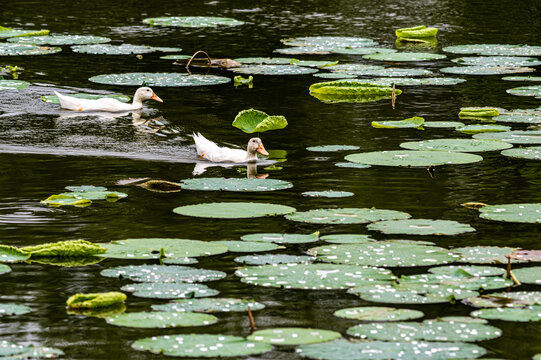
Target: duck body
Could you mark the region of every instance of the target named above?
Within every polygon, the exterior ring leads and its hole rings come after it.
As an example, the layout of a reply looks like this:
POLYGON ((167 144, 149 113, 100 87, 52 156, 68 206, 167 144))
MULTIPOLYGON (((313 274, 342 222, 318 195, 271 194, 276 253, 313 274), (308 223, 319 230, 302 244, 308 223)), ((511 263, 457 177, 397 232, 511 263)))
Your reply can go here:
POLYGON ((116 112, 123 112, 137 110, 142 108, 144 100, 151 99, 160 102, 164 102, 148 87, 141 87, 136 92, 134 96, 133 101, 131 104, 121 102, 115 99, 110 98, 92 99, 83 99, 72 97, 67 95, 63 95, 55 91, 54 93, 58 98, 62 109, 77 111, 93 111, 116 112))
POLYGON ((215 143, 207 139, 199 133, 192 135, 196 146, 197 154, 203 158, 212 162, 229 162, 236 163, 253 162, 257 161, 257 152, 267 156, 268 154, 259 138, 252 138, 248 143, 247 150, 235 149, 219 146, 215 143))

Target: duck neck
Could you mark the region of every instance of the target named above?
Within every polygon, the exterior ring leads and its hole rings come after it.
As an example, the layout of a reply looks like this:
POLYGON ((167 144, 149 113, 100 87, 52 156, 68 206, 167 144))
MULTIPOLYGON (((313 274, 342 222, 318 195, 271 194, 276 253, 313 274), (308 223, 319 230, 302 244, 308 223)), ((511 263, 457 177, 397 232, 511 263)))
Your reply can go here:
POLYGON ((254 151, 250 151, 249 147, 247 150, 247 154, 246 161, 249 162, 257 161, 257 153, 254 151))
POLYGON ((141 109, 143 107, 143 103, 140 97, 136 95, 137 96, 134 96, 132 104, 132 108, 137 109, 141 109))

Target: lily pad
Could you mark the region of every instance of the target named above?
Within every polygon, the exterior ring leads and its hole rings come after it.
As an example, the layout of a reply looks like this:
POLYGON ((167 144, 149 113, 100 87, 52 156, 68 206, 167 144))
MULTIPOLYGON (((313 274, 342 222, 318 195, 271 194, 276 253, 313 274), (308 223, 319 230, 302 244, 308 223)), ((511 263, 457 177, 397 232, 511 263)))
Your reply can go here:
POLYGON ((246 133, 265 132, 265 131, 283 129, 288 125, 287 121, 284 116, 274 115, 270 116, 264 112, 254 109, 247 109, 249 110, 244 110, 238 113, 232 124, 235 127, 240 129, 246 133))
POLYGON ((374 322, 372 321, 399 321, 416 319, 424 316, 423 312, 417 310, 405 309, 401 309, 389 307, 384 307, 366 306, 364 307, 358 307, 341 309, 334 312, 334 316, 349 319, 374 322))
POLYGON ((202 284, 191 284, 179 282, 177 283, 137 283, 123 286, 121 290, 134 293, 132 294, 137 297, 157 299, 170 299, 191 298, 208 297, 218 295, 219 291, 208 287, 202 284))
POLYGON ((309 67, 322 68, 330 67, 338 64, 338 61, 324 61, 306 60, 290 59, 290 60, 289 64, 292 65, 309 67))
POLYGON ((44 55, 53 54, 57 53, 61 51, 61 47, 51 47, 39 46, 28 44, 1 43, 0 43, 0 56, 19 56, 24 55, 28 56, 33 55, 44 55))
POLYGON ((481 212, 480 217, 489 220, 509 222, 530 223, 541 223, 541 203, 525 203, 521 204, 512 204, 490 205, 480 208, 479 211, 481 212))
POLYGON ((192 75, 177 73, 141 73, 108 74, 95 76, 88 79, 89 81, 102 84, 110 85, 133 86, 140 86, 144 84, 154 87, 173 87, 196 86, 215 85, 227 83, 231 81, 231 78, 213 75, 192 75))
POLYGON ((368 230, 383 232, 385 234, 399 234, 422 235, 456 235, 469 232, 473 232, 476 230, 469 225, 450 220, 413 219, 408 219, 404 220, 398 220, 382 221, 367 225, 368 230))
POLYGON ((430 53, 410 52, 397 52, 395 53, 374 54, 364 55, 363 58, 371 60, 385 61, 398 62, 416 62, 436 60, 444 59, 447 57, 446 55, 430 53))
POLYGON ((265 203, 230 202, 221 202, 219 203, 205 203, 193 205, 189 205, 177 207, 172 211, 178 214, 188 216, 210 218, 225 218, 229 219, 248 218, 282 215, 293 213, 297 210, 292 207, 281 205, 265 203))
POLYGON ((111 41, 111 39, 106 37, 99 36, 83 35, 53 35, 51 36, 42 36, 20 37, 15 37, 7 39, 8 42, 27 44, 60 46, 61 45, 73 45, 92 44, 107 43, 111 41))
POLYGON ((208 358, 235 357, 251 355, 263 353, 272 350, 272 345, 264 343, 251 342, 241 337, 224 335, 190 334, 191 335, 178 334, 174 335, 155 336, 138 340, 131 345, 135 350, 149 351, 156 354, 181 357, 208 358))
POLYGON ((291 264, 308 263, 312 263, 316 258, 309 256, 301 256, 281 254, 276 255, 257 255, 243 256, 235 258, 234 261, 241 264, 246 265, 257 265, 280 264, 291 264))
POLYGON ((430 27, 428 28, 423 25, 407 28, 402 28, 396 29, 395 34, 398 38, 410 38, 414 39, 419 38, 426 38, 435 37, 438 31, 437 28, 430 27))
POLYGON ((477 310, 471 313, 471 316, 477 317, 489 320, 499 320, 517 322, 526 322, 541 321, 541 306, 535 305, 531 306, 516 308, 499 308, 483 309, 477 310))
POLYGON ((328 330, 307 328, 272 328, 270 329, 257 330, 247 337, 248 340, 276 345, 296 345, 320 343, 337 339, 341 337, 341 334, 337 332, 328 330))
POLYGON ((198 260, 193 258, 185 257, 181 257, 177 258, 173 257, 174 258, 165 258, 161 259, 162 263, 168 265, 184 265, 197 264, 198 260))
POLYGON ((334 73, 338 72, 346 74, 350 72, 364 71, 369 70, 383 70, 386 68, 385 67, 377 65, 372 65, 356 63, 351 63, 349 64, 340 64, 336 65, 329 69, 330 70, 334 73))
POLYGON ((29 83, 24 81, 16 80, 4 80, 0 79, 0 91, 5 90, 22 90, 29 86, 31 84, 29 83))
MULTIPOLYGON (((83 99, 89 99, 94 100, 104 98, 110 98, 115 99, 121 102, 127 102, 132 101, 130 97, 125 95, 115 94, 108 95, 102 94, 75 93, 68 96, 83 99)), ((48 95, 40 97, 43 102, 50 103, 58 104, 60 103, 56 95, 48 95)), ((96 191, 106 191, 107 188, 99 187, 103 189, 96 191)), ((77 190, 71 190, 74 191, 79 191, 77 190)), ((0 84, 1 87, 1 81, 0 84)))
POLYGON ((488 118, 500 115, 501 112, 505 111, 504 109, 492 107, 465 107, 461 108, 460 107, 459 118, 477 117, 475 118, 482 117, 486 117, 488 118))
POLYGON ((67 306, 72 309, 89 309, 102 308, 115 305, 122 303, 126 300, 127 296, 123 293, 119 292, 109 292, 105 293, 89 293, 85 294, 79 293, 71 296, 66 302, 67 306))
POLYGON ((423 274, 403 276, 399 279, 399 282, 404 285, 412 284, 416 286, 428 284, 435 285, 449 286, 465 290, 482 291, 507 288, 513 285, 513 281, 500 276, 473 276, 466 272, 460 270, 456 270, 453 272, 449 272, 445 274, 423 274))
POLYGON ((518 148, 506 150, 501 152, 502 155, 515 158, 519 158, 533 160, 541 160, 541 146, 537 146, 537 147, 518 148))
POLYGON ((275 250, 280 248, 280 246, 273 243, 263 242, 247 241, 225 240, 220 241, 215 241, 215 243, 221 244, 226 246, 230 252, 248 252, 250 253, 255 252, 261 252, 275 250))
POLYGON ((302 195, 306 197, 319 197, 332 198, 347 197, 354 196, 355 194, 351 192, 343 191, 335 191, 329 190, 327 191, 313 191, 303 192, 302 195))
POLYGON ((467 134, 475 134, 489 132, 503 132, 511 130, 510 126, 497 125, 491 124, 475 124, 473 125, 467 125, 459 127, 456 128, 457 131, 467 134))
POLYGON ((8 263, 24 261, 30 258, 30 254, 14 246, 0 245, 0 263, 5 262, 3 263, 8 263))
POLYGON ((396 53, 398 50, 388 48, 368 47, 357 47, 355 48, 333 48, 331 52, 334 54, 358 55, 379 54, 385 54, 396 53))
POLYGON ((188 60, 192 57, 189 55, 176 54, 173 54, 169 55, 161 56, 160 59, 167 60, 188 60))
POLYGON ((31 308, 25 305, 16 304, 10 303, 0 303, 0 317, 8 315, 20 315, 28 313, 32 311, 31 308))
POLYGON ((421 128, 424 122, 424 118, 420 117, 413 117, 404 120, 396 121, 379 121, 381 122, 374 121, 371 123, 372 127, 377 128, 392 128, 390 129, 399 128, 421 128))
POLYGON ((198 300, 186 299, 176 300, 167 304, 155 305, 151 305, 152 309, 156 311, 193 312, 211 313, 220 312, 245 312, 249 309, 252 311, 260 310, 266 308, 263 304, 250 300, 231 298, 203 298, 198 300))
MULTIPOLYGON (((477 246, 473 247, 466 247, 456 248, 452 249, 453 252, 462 255, 462 259, 459 261, 473 264, 507 264, 508 260, 506 256, 518 250, 518 248, 505 247, 489 246, 477 246)), ((518 260, 512 260, 512 262, 518 262, 518 260)))
POLYGON ((491 308, 516 307, 524 307, 532 305, 541 305, 541 292, 537 291, 524 291, 512 292, 507 291, 503 292, 500 292, 482 295, 465 299, 462 301, 467 305, 476 307, 491 308))
POLYGON ((259 286, 292 289, 323 290, 340 289, 344 289, 355 286, 373 284, 383 284, 391 281, 395 278, 390 271, 385 269, 364 267, 351 265, 321 264, 282 264, 278 265, 273 265, 251 266, 238 269, 234 274, 240 277, 242 282, 259 286))
POLYGON ((455 74, 470 75, 489 75, 510 74, 519 73, 534 72, 535 70, 534 68, 526 67, 497 66, 458 66, 454 67, 445 67, 439 70, 443 73, 455 74))
POLYGON ((252 191, 256 192, 263 191, 270 191, 287 189, 293 187, 293 186, 290 182, 276 179, 261 179, 255 178, 251 179, 247 178, 196 178, 183 180, 180 183, 183 190, 225 191, 247 192, 252 191))
MULTIPOLYGON (((425 69, 407 68, 383 68, 379 69, 369 68, 365 68, 367 69, 349 70, 345 72, 352 75, 362 76, 385 77, 399 77, 420 76, 424 76, 433 75, 433 72, 425 69)), ((330 70, 334 71, 338 71, 335 66, 330 70)))
POLYGON ((14 29, 6 27, 0 26, 0 38, 22 37, 37 36, 47 36, 50 32, 50 30, 43 29, 39 30, 19 29, 14 29))
POLYGON ((255 64, 276 65, 291 65, 291 58, 281 57, 271 58, 273 57, 248 57, 244 58, 237 58, 233 59, 233 60, 242 64, 255 64))
POLYGON ((3 340, 1 340, 0 343, 0 356, 2 357, 6 356, 11 356, 20 354, 24 353, 28 351, 28 347, 3 340))
POLYGON ((516 123, 535 124, 541 124, 541 111, 536 113, 528 114, 517 114, 509 113, 492 118, 492 120, 502 122, 516 123))
POLYGON ((151 283, 178 283, 182 282, 186 283, 216 281, 225 278, 226 274, 220 271, 203 269, 196 269, 184 266, 168 265, 131 265, 127 266, 120 266, 109 269, 102 270, 100 274, 106 277, 118 278, 123 279, 127 279, 138 282, 151 283))
POLYGON ((445 47, 444 46, 443 51, 457 54, 474 54, 494 56, 541 56, 541 46, 518 45, 504 44, 473 44, 471 45, 460 45, 445 47))
POLYGON ((511 76, 507 77, 502 77, 502 80, 509 81, 529 81, 536 82, 541 81, 541 76, 511 76))
POLYGON ((296 221, 319 224, 360 224, 383 220, 406 219, 410 217, 408 213, 392 210, 386 210, 363 208, 340 208, 336 209, 317 209, 304 212, 296 212, 286 216, 287 219, 296 221))
POLYGON ((359 168, 364 169, 372 167, 370 166, 372 165, 358 163, 348 162, 338 162, 340 163, 335 163, 335 166, 339 167, 348 168, 359 168))
POLYGON ((121 192, 105 191, 84 191, 80 192, 72 192, 59 194, 62 196, 68 196, 76 199, 89 200, 116 200, 124 198, 128 196, 127 194, 121 192))
POLYGON ((425 121, 423 125, 423 127, 428 128, 456 128, 465 124, 460 122, 446 121, 425 121))
POLYGON ((92 243, 84 240, 74 240, 72 241, 63 241, 52 243, 46 243, 38 245, 22 247, 20 250, 30 254, 32 259, 47 257, 67 257, 65 258, 74 257, 72 258, 81 257, 90 257, 104 253, 106 249, 97 244, 92 243))
POLYGON ((357 150, 361 148, 359 146, 345 145, 322 145, 320 146, 316 146, 305 148, 309 151, 318 152, 331 152, 342 151, 357 150))
POLYGON ((398 77, 391 77, 387 78, 375 78, 369 79, 370 83, 391 86, 394 84, 398 86, 447 86, 454 85, 465 82, 465 79, 450 77, 436 77, 420 78, 398 77))
POLYGON ((17 360, 40 359, 44 359, 57 358, 63 356, 64 352, 61 350, 56 348, 39 346, 35 345, 22 345, 10 343, 5 341, 0 341, 0 356, 5 355, 7 356, 1 358, 4 360, 17 360))
MULTIPOLYGON (((387 97, 391 97, 393 92, 391 87, 372 84, 371 83, 351 80, 338 80, 340 81, 335 81, 316 83, 312 84, 309 88, 310 94, 321 100, 332 100, 335 98, 340 99, 340 97, 357 97, 362 98, 387 97), (315 95, 326 95, 328 98, 320 98, 315 95)), ((399 95, 403 92, 399 89, 395 89, 395 94, 399 95)))
POLYGON ((492 133, 485 133, 477 134, 473 136, 476 139, 489 139, 498 140, 506 142, 513 144, 541 144, 541 130, 515 130, 513 131, 502 132, 492 133))
POLYGON ((313 68, 290 65, 255 65, 253 66, 247 66, 232 68, 229 70, 236 73, 256 75, 297 75, 312 74, 318 72, 318 69, 313 69, 313 68))
POLYGON ((314 242, 319 240, 319 231, 311 234, 299 234, 277 233, 258 233, 241 236, 241 240, 245 241, 266 242, 271 242, 279 244, 292 244, 309 243, 314 242))
POLYGON ((513 273, 518 280, 522 283, 527 284, 532 284, 537 285, 541 284, 541 269, 540 265, 535 267, 527 267, 513 270, 513 273))
POLYGON ((162 328, 185 327, 202 326, 214 324, 219 320, 214 315, 186 312, 132 312, 130 313, 125 313, 108 317, 106 320, 108 324, 137 328, 162 328))
POLYGON ((343 80, 356 78, 357 76, 355 75, 343 74, 339 72, 335 72, 337 73, 317 73, 313 74, 313 76, 326 79, 338 79, 343 80))
POLYGON ((452 61, 461 64, 459 65, 478 66, 485 66, 494 67, 498 66, 511 67, 534 66, 541 65, 541 61, 535 58, 529 57, 507 56, 480 56, 478 57, 464 57, 452 59, 452 61))
POLYGON ((456 152, 478 152, 502 150, 511 148, 512 145, 501 141, 493 140, 467 139, 461 138, 454 138, 450 139, 433 139, 421 141, 409 142, 400 143, 400 147, 411 150, 449 151, 456 152))
POLYGON ((541 99, 541 85, 533 85, 531 86, 526 86, 509 89, 506 92, 513 95, 522 96, 532 96, 541 99))
POLYGON ((376 241, 369 236, 371 235, 357 234, 335 234, 331 235, 327 235, 320 238, 328 243, 345 244, 359 244, 372 242, 376 241))
POLYGON ((211 27, 234 26, 238 26, 244 24, 244 22, 232 18, 222 17, 189 16, 184 17, 165 17, 147 18, 143 19, 143 23, 148 24, 151 26, 166 26, 179 27, 198 28, 211 27))
POLYGON ((378 44, 374 40, 367 38, 353 37, 331 36, 311 36, 309 37, 302 37, 282 39, 281 42, 286 45, 291 46, 315 46, 325 48, 355 48, 373 46, 378 44))
POLYGON ((461 274, 465 276, 473 277, 484 276, 501 276, 506 273, 505 269, 497 267, 491 266, 485 266, 463 265, 458 266, 456 265, 452 265, 448 266, 441 266, 430 268, 428 271, 431 273, 439 275, 451 275, 456 276, 456 274, 461 274))
POLYGON ((329 47, 313 46, 297 46, 295 47, 283 48, 279 49, 275 49, 274 52, 282 54, 291 56, 302 55, 327 55, 332 53, 333 48, 329 47))
POLYGON ((346 156, 345 159, 349 161, 365 164, 387 166, 414 167, 422 167, 443 165, 452 164, 468 164, 478 162, 484 160, 481 156, 470 154, 454 152, 432 151, 394 150, 396 151, 381 151, 353 154, 346 156))

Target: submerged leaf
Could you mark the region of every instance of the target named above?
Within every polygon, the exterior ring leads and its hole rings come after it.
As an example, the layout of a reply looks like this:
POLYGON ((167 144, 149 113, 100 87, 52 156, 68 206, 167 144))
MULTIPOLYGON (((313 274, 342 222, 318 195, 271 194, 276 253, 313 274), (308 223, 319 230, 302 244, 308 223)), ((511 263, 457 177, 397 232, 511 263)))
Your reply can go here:
POLYGON ((276 116, 278 115, 271 116, 261 111, 254 109, 247 109, 249 110, 244 110, 238 113, 232 124, 235 127, 240 129, 246 133, 265 132, 265 131, 281 129, 285 128, 288 124, 284 116, 276 116))

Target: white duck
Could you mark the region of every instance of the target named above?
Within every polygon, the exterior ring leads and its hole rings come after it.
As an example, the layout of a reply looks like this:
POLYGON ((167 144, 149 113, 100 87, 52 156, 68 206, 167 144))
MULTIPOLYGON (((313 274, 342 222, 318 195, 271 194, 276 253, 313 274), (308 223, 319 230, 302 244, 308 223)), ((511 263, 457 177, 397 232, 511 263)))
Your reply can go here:
POLYGON ((236 163, 253 162, 257 161, 257 151, 263 155, 269 155, 267 151, 266 151, 260 138, 251 138, 248 143, 247 150, 235 149, 225 147, 221 147, 209 140, 199 133, 192 135, 195 143, 198 155, 212 162, 231 162, 236 163))
POLYGON ((94 100, 88 99, 82 99, 61 94, 55 91, 54 93, 59 99, 61 108, 76 111, 94 111, 117 112, 138 110, 142 108, 144 100, 151 99, 159 102, 163 102, 153 91, 150 87, 141 87, 136 91, 131 104, 121 102, 112 98, 102 98, 94 100))

